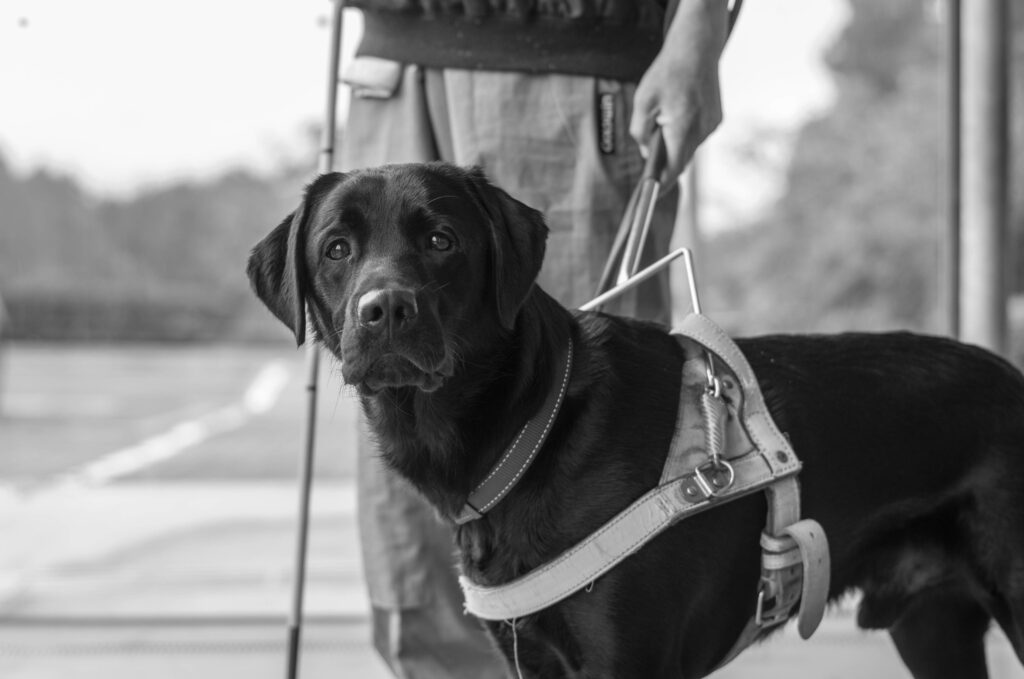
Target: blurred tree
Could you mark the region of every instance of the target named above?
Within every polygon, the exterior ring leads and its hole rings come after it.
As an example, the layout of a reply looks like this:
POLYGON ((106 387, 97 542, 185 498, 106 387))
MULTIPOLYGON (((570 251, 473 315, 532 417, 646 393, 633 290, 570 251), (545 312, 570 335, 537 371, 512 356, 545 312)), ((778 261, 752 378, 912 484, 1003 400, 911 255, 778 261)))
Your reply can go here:
POLYGON ((0 215, 0 288, 7 290, 45 289, 55 292, 101 285, 114 280, 119 269, 118 256, 96 215, 94 201, 82 192, 72 179, 42 170, 24 179, 14 178, 0 157, 0 203, 4 208, 0 215))
MULTIPOLYGON (((787 194, 755 224, 711 240, 701 264, 707 284, 706 303, 733 330, 742 332, 901 328, 938 330, 939 257, 945 216, 945 84, 944 28, 937 21, 932 0, 854 0, 851 21, 827 55, 839 93, 834 109, 801 131, 787 175, 787 194)), ((23 322, 33 316, 44 319, 47 332, 72 337, 206 337, 227 332, 285 338, 247 289, 243 266, 250 246, 297 205, 302 185, 312 177, 319 129, 310 125, 300 157, 309 163, 288 162, 267 177, 237 170, 210 181, 182 183, 146 191, 130 200, 100 202, 85 193, 69 178, 45 172, 19 179, 0 161, 0 289, 15 320, 23 322)), ((1016 12, 1015 72, 1024 72, 1024 12, 1016 12)), ((1024 190, 1013 191, 1017 232, 1024 230, 1024 190)), ((1024 150, 1024 115, 1013 115, 1015 149, 1024 150)), ((1024 77, 1012 79, 1016 110, 1024 110, 1024 77)), ((1024 151, 1015 153, 1016 177, 1024 177, 1024 151)), ((1014 241, 1019 261, 1024 261, 1024 238, 1014 241)), ((1024 290, 1024 268, 1018 267, 1015 288, 1024 290)))
POLYGON ((12 313, 11 333, 18 337, 57 339, 211 339, 230 330, 232 320, 243 315, 253 302, 244 272, 248 248, 296 205, 306 173, 290 165, 265 178, 241 171, 230 172, 211 182, 181 183, 145 192, 127 201, 98 201, 84 193, 72 179, 43 171, 22 179, 13 175, 0 158, 0 289, 12 313))
MULTIPOLYGON (((916 0, 859 0, 851 3, 852 19, 827 57, 838 87, 837 103, 827 115, 807 125, 800 134, 789 171, 787 193, 765 217, 749 227, 715 239, 709 244, 706 267, 714 271, 711 308, 726 309, 730 327, 741 332, 900 328, 939 331, 940 248, 946 214, 945 184, 946 136, 944 28, 937 22, 933 3, 916 0)), ((1019 115, 1016 148, 1023 148, 1019 115)), ((1020 189, 1014 195, 1019 206, 1024 198, 1020 189)))

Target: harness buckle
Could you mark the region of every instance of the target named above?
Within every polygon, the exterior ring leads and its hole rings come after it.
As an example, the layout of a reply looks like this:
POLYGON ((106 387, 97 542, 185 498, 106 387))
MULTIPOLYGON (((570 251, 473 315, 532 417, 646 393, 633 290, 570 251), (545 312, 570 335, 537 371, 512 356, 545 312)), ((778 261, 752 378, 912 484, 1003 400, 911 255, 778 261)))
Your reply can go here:
POLYGON ((771 627, 789 621, 789 607, 779 601, 782 591, 768 592, 773 588, 770 582, 762 580, 758 593, 755 615, 755 624, 761 628, 771 627))
POLYGON ((763 585, 759 586, 755 612, 755 623, 758 627, 762 627, 764 623, 764 619, 763 615, 765 596, 765 589, 763 585))
POLYGON ((759 585, 755 621, 759 627, 770 627, 790 620, 792 608, 800 601, 804 574, 802 565, 800 548, 793 538, 787 536, 776 537, 763 532, 761 539, 762 555, 762 573, 759 585))

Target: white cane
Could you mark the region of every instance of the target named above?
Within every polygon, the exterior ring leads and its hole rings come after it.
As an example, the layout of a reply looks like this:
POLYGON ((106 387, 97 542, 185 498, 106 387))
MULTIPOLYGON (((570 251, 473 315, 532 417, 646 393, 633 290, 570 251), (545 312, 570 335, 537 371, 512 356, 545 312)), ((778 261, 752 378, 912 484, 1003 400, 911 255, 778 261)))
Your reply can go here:
MULTIPOLYGON (((288 622, 288 634, 287 679, 297 679, 302 630, 307 548, 310 516, 310 502, 314 457, 319 350, 308 333, 306 343, 306 387, 307 405, 305 425, 303 432, 304 448, 299 470, 300 484, 299 511, 299 521, 294 564, 294 576, 291 607, 288 622)), ((342 37, 344 0, 333 0, 329 56, 326 111, 318 167, 319 174, 333 172, 334 162, 339 71, 342 37)))

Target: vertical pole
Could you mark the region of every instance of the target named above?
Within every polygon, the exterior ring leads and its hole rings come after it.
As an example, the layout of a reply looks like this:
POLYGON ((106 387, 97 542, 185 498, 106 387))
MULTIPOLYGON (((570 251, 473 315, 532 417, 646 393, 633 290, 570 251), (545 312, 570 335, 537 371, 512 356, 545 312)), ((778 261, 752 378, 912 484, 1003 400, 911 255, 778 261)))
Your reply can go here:
MULTIPOLYGON (((311 497, 315 442, 319 356, 319 350, 310 334, 306 337, 306 419, 303 433, 304 447, 299 470, 300 482, 299 517, 294 564, 294 577, 291 606, 288 623, 287 679, 298 679, 302 627, 311 497)), ((343 24, 343 0, 332 0, 331 43, 329 55, 327 89, 327 101, 318 170, 321 174, 331 172, 334 166, 336 131, 338 84, 343 24)))
POLYGON ((961 337, 964 341, 980 345, 1000 353, 1006 350, 1006 331, 1008 199, 1009 99, 1008 63, 1009 59, 1009 0, 970 0, 962 5, 963 51, 962 70, 961 122, 963 151, 961 212, 962 234, 961 337))
POLYGON ((955 338, 960 334, 960 290, 961 224, 960 220, 961 200, 961 61, 961 0, 947 0, 947 43, 948 65, 947 99, 948 103, 948 199, 947 230, 944 245, 944 284, 941 288, 946 308, 945 322, 947 334, 955 338))

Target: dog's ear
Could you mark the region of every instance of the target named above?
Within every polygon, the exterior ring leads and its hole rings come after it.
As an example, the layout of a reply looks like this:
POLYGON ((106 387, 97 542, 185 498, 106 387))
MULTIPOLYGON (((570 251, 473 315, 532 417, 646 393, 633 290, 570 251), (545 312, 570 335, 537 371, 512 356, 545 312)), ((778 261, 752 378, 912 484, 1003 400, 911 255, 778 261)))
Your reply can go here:
POLYGON ((298 208, 286 218, 252 249, 248 262, 247 271, 251 286, 258 297, 279 320, 293 331, 298 346, 305 342, 306 326, 305 300, 308 279, 305 260, 305 246, 308 219, 318 199, 342 180, 344 176, 337 172, 321 176, 308 186, 303 199, 298 208))
POLYGON ((475 167, 468 170, 469 182, 489 219, 492 244, 492 264, 497 308, 501 324, 508 329, 513 329, 517 315, 527 297, 542 266, 548 229, 541 213, 533 208, 513 198, 505 191, 491 184, 480 168, 475 167))

